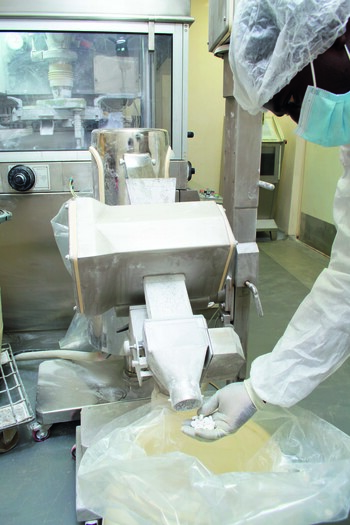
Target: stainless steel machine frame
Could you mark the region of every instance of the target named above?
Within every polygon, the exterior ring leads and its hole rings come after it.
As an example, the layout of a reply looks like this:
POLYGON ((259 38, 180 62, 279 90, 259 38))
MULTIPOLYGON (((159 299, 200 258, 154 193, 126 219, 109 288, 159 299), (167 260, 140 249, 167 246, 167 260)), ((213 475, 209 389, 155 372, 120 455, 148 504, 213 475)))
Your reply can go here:
MULTIPOLYGON (((223 60, 223 95, 225 99, 225 111, 224 132, 225 148, 221 192, 223 196, 223 205, 238 243, 234 274, 231 277, 231 297, 227 302, 232 305, 230 315, 236 331, 241 338, 243 349, 247 353, 248 327, 251 295, 252 293, 259 315, 263 315, 257 288, 258 272, 258 255, 259 251, 256 242, 256 234, 257 214, 259 195, 262 122, 260 115, 252 116, 241 108, 233 96, 233 78, 228 58, 229 43, 232 26, 232 21, 235 5, 235 0, 209 0, 209 51, 223 60)), ((245 373, 243 368, 241 374, 245 373)))

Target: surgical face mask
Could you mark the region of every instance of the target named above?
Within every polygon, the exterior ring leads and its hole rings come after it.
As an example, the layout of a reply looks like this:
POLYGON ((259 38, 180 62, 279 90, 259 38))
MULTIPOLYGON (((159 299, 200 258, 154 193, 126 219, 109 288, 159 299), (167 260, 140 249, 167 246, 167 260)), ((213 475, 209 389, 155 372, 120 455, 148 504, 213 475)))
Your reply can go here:
MULTIPOLYGON (((343 94, 334 94, 316 86, 316 81, 312 62, 311 64, 314 86, 308 86, 303 101, 298 125, 296 129, 296 134, 308 141, 324 146, 330 147, 350 144, 350 92, 343 94)), ((345 46, 346 51, 350 61, 350 54, 348 48, 345 46)))

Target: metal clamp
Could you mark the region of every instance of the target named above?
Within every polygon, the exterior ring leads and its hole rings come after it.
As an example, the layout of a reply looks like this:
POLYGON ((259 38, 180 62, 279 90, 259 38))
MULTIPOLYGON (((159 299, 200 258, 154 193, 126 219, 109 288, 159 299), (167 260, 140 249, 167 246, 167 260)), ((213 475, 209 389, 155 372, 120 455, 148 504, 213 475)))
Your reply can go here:
POLYGON ((131 365, 134 369, 136 373, 140 387, 142 384, 143 378, 150 377, 154 374, 148 370, 148 366, 146 357, 141 355, 144 351, 143 347, 137 343, 131 345, 127 339, 124 343, 124 351, 125 355, 131 357, 131 365))

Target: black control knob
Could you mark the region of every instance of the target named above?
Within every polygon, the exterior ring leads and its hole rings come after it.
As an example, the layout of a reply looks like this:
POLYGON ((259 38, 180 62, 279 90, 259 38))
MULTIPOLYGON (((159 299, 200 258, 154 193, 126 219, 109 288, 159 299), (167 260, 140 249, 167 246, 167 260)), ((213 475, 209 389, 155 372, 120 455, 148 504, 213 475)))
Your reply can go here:
POLYGON ((32 169, 27 166, 23 165, 17 165, 12 167, 8 173, 8 180, 9 184, 14 190, 19 191, 26 191, 32 188, 35 183, 35 175, 32 169))
POLYGON ((192 179, 192 177, 195 173, 195 168, 193 168, 191 163, 192 162, 188 161, 187 166, 187 181, 191 181, 192 179))

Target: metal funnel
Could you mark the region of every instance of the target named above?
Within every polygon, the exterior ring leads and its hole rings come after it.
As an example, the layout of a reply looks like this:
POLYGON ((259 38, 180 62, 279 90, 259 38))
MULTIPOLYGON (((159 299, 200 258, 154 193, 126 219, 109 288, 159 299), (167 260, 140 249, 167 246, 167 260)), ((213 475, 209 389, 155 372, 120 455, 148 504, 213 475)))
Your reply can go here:
POLYGON ((173 408, 178 411, 191 410, 202 405, 202 397, 200 387, 200 381, 209 344, 209 337, 206 322, 202 315, 184 319, 155 320, 146 319, 144 323, 144 342, 148 366, 160 388, 164 393, 168 393, 173 408))

